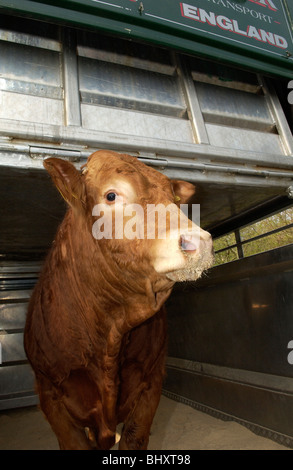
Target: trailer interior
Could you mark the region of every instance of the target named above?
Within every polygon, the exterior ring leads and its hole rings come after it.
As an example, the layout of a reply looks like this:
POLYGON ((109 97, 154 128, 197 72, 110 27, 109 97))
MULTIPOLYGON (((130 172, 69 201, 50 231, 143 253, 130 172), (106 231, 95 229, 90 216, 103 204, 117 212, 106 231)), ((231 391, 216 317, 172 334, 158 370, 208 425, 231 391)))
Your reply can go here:
POLYGON ((131 154, 170 177, 190 181, 196 185, 196 193, 190 204, 200 204, 200 225, 212 234, 215 241, 233 233, 237 259, 215 265, 199 282, 177 285, 168 301, 169 343, 166 378, 163 393, 168 397, 221 418, 234 420, 288 447, 293 447, 293 361, 289 358, 293 343, 293 216, 283 228, 290 235, 285 245, 246 256, 241 231, 245 227, 286 210, 293 210, 293 113, 288 98, 288 78, 256 72, 240 65, 233 65, 145 42, 78 27, 3 12, 0 21, 0 273, 0 411, 37 404, 33 376, 23 349, 23 331, 28 301, 42 264, 67 207, 43 167, 44 157, 55 156, 69 160, 79 169, 96 149, 108 149, 131 154))

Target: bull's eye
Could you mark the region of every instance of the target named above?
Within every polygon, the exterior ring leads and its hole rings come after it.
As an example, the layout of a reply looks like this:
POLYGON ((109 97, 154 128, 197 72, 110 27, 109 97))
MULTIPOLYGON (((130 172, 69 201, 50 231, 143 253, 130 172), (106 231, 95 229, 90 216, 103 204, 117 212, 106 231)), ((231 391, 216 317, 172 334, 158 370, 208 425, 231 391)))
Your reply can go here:
POLYGON ((114 202, 117 196, 118 195, 114 192, 109 192, 108 194, 107 192, 106 198, 108 202, 114 202))

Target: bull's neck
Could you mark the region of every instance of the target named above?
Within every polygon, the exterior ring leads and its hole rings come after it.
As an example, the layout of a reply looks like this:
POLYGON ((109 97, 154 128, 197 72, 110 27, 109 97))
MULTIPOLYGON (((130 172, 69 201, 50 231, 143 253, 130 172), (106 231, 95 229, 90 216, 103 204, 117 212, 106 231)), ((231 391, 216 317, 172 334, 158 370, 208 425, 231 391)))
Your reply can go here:
POLYGON ((84 219, 75 214, 73 210, 69 210, 63 222, 57 235, 55 247, 61 270, 70 272, 70 277, 73 283, 72 290, 81 289, 87 298, 87 303, 91 303, 93 308, 109 312, 119 320, 121 330, 128 330, 143 322, 157 312, 170 294, 173 283, 169 282, 165 285, 151 278, 144 269, 137 269, 134 262, 132 268, 137 271, 129 271, 116 263, 110 251, 105 249, 105 245, 94 239, 89 227, 84 227, 84 219), (125 319, 122 323, 121 318, 125 319))

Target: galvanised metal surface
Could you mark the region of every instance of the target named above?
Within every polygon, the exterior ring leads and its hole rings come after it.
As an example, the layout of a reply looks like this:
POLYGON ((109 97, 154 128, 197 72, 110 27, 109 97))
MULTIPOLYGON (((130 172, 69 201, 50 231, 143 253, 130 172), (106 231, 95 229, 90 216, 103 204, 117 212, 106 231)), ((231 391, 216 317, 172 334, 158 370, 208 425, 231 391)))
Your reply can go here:
POLYGON ((6 12, 45 19, 51 22, 67 24, 109 33, 171 47, 214 60, 216 58, 226 63, 241 64, 254 70, 289 78, 292 65, 293 42, 291 28, 292 22, 287 0, 240 0, 236 1, 222 0, 202 0, 183 2, 176 0, 165 0, 161 2, 153 0, 113 0, 106 2, 99 0, 60 0, 40 1, 20 0, 14 1, 0 0, 0 7, 6 12))
POLYGON ((23 346, 23 332, 25 321, 28 301, 33 287, 37 279, 40 268, 40 263, 36 262, 17 263, 13 262, 0 262, 0 410, 32 405, 36 404, 38 400, 35 394, 34 385, 34 375, 28 363, 23 346))
POLYGON ((283 436, 289 445, 293 447, 293 367, 290 355, 292 348, 289 344, 293 337, 292 309, 293 305, 293 244, 288 246, 213 268, 208 275, 195 285, 188 284, 184 286, 178 285, 168 301, 169 343, 167 366, 167 376, 164 389, 175 398, 182 400, 187 399, 192 406, 200 406, 249 425, 258 427, 264 432, 283 436))
POLYGON ((162 51, 150 46, 106 38, 93 33, 65 29, 61 30, 56 26, 43 27, 43 23, 19 19, 2 17, 2 26, 0 32, 1 63, 0 67, 1 79, 0 135, 18 141, 43 142, 44 147, 63 144, 69 146, 74 150, 106 146, 130 151, 188 158, 218 159, 240 163, 260 164, 272 167, 291 169, 292 136, 276 94, 269 81, 256 75, 178 55, 168 50, 162 51))

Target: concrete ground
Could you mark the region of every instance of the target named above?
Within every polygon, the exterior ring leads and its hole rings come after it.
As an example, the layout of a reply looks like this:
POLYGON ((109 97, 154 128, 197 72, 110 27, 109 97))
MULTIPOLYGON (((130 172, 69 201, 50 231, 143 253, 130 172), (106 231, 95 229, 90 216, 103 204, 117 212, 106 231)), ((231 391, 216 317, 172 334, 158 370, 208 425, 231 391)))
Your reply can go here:
MULTIPOLYGON (((288 450, 287 448, 263 437, 258 436, 240 424, 230 421, 224 421, 162 396, 153 424, 149 445, 149 450, 288 450)), ((0 412, 0 450, 54 450, 58 449, 57 441, 48 424, 37 407, 9 410, 0 412)))

